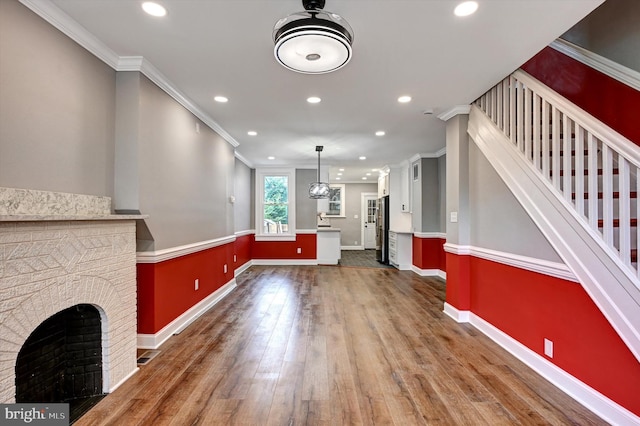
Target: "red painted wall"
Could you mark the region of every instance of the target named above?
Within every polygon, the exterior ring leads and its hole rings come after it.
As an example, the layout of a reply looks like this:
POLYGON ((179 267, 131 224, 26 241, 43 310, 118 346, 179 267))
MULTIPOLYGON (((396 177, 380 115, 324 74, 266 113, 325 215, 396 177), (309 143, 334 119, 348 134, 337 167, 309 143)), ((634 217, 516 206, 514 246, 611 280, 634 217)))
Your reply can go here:
POLYGON ((252 259, 302 259, 309 260, 317 258, 316 249, 316 234, 296 234, 296 241, 257 241, 253 240, 252 247, 252 259), (297 248, 301 248, 301 254, 297 254, 297 248))
POLYGON ((470 310, 470 279, 469 275, 470 269, 470 256, 466 255, 458 255, 446 253, 447 276, 446 277, 446 302, 452 306, 459 310, 470 310))
POLYGON ((236 261, 234 265, 234 269, 240 267, 248 262, 252 259, 252 248, 254 237, 253 235, 245 235, 236 237, 236 240, 234 244, 234 252, 236 255, 236 261))
POLYGON ((575 377, 637 415, 640 415, 640 364, 580 285, 576 283, 469 256, 470 260, 470 310, 538 354, 544 356, 544 337, 554 342, 554 358, 548 360, 575 377))
POLYGON ((638 105, 640 105, 640 92, 610 77, 551 48, 547 47, 527 62, 521 68, 534 77, 635 143, 640 146, 640 128, 637 124, 638 116, 638 105))
POLYGON ((419 238, 414 235, 412 239, 412 264, 418 268, 423 269, 438 269, 446 273, 446 258, 443 246, 446 240, 442 238, 419 238))
POLYGON ((234 243, 227 244, 154 264, 137 264, 138 300, 138 333, 145 334, 155 334, 172 321, 225 284, 234 278, 233 257, 234 243), (199 290, 195 290, 194 280, 199 279, 199 290), (227 273, 223 272, 223 264, 228 264, 227 273))

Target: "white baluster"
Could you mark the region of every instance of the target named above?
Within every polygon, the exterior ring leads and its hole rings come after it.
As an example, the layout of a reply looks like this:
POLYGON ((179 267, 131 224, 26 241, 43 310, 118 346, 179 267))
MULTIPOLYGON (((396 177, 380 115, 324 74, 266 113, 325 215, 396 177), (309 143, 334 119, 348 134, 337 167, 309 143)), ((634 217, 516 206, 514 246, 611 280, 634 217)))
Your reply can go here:
POLYGON ((592 133, 588 133, 587 139, 588 147, 588 195, 588 207, 587 211, 590 225, 594 230, 598 231, 598 222, 599 218, 598 205, 598 141, 592 133))
POLYGON ((509 124, 510 131, 509 136, 512 143, 516 143, 516 100, 517 82, 513 76, 510 76, 510 126, 509 124))
POLYGON ((524 129, 524 146, 525 158, 532 160, 531 149, 532 120, 532 92, 529 88, 525 87, 524 90, 524 119, 523 123, 524 129))
POLYGON ((534 93, 533 96, 533 149, 532 147, 533 162, 536 170, 540 171, 540 157, 541 153, 540 140, 541 134, 540 130, 542 126, 545 126, 541 123, 540 110, 540 103, 541 99, 538 95, 534 93))
POLYGON ((620 255, 623 261, 626 265, 631 266, 631 230, 630 226, 631 218, 631 211, 630 194, 631 190, 629 164, 625 158, 619 155, 618 158, 618 166, 619 214, 619 227, 620 255))
POLYGON ((497 108, 496 111, 496 123, 499 129, 504 131, 503 120, 503 114, 502 112, 504 107, 503 102, 503 94, 502 92, 503 86, 501 81, 497 86, 496 97, 497 108))
POLYGON ((551 157, 552 163, 551 167, 552 181, 554 187, 559 191, 561 190, 560 185, 560 171, 561 167, 560 154, 560 135, 561 117, 560 112, 557 108, 552 106, 552 133, 551 137, 552 141, 552 148, 551 157))
POLYGON ((541 151, 542 171, 545 179, 549 180, 550 176, 550 143, 549 145, 550 137, 550 104, 543 99, 542 102, 542 107, 541 120, 542 128, 541 151))
POLYGON ((497 91, 495 85, 492 89, 491 87, 490 96, 491 100, 490 105, 490 116, 493 122, 497 124, 497 91))
POLYGON ((517 134, 516 139, 518 149, 522 152, 523 148, 524 130, 523 116, 524 92, 522 83, 517 82, 516 113, 516 130, 517 134))
POLYGON ((502 81, 502 92, 503 98, 502 102, 503 106, 502 110, 503 114, 503 118, 502 120, 504 133, 509 137, 509 80, 508 78, 502 81))
POLYGON ((602 145, 602 166, 603 170, 602 175, 603 184, 602 193, 603 217, 603 236, 605 243, 611 247, 614 247, 613 238, 613 166, 613 152, 604 142, 602 145))
MULTIPOLYGON (((572 198, 572 183, 571 185, 572 178, 571 174, 572 170, 572 144, 571 119, 565 115, 563 117, 563 126, 562 149, 564 154, 563 157, 563 188, 564 196, 567 201, 571 202, 572 198)), ((577 151, 574 155, 578 155, 577 151)))
POLYGON ((585 177, 584 156, 584 130, 575 122, 575 149, 576 153, 575 158, 575 207, 579 215, 584 216, 584 181, 585 177))

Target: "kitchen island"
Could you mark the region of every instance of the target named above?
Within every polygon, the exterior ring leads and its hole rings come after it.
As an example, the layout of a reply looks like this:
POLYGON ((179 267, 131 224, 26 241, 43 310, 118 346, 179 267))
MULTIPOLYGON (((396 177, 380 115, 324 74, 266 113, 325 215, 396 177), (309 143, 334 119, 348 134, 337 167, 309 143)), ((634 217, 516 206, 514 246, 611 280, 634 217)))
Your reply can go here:
POLYGON ((337 265, 341 257, 341 243, 340 245, 341 236, 340 229, 331 227, 317 227, 317 262, 321 265, 337 265))

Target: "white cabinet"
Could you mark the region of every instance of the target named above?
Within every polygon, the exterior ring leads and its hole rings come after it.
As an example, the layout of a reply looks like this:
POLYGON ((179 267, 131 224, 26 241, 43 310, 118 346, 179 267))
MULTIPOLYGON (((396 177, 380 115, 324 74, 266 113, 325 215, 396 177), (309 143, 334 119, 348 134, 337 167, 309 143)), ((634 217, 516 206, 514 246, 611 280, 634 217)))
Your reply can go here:
POLYGON ((389 195, 389 175, 390 174, 387 173, 380 175, 378 179, 378 197, 380 198, 389 195))
POLYGON ((401 212, 411 212, 411 193, 412 183, 410 170, 412 166, 408 166, 400 168, 400 194, 401 212))
POLYGON ((333 265, 338 264, 341 257, 340 234, 341 236, 340 229, 336 228, 317 228, 317 260, 318 264, 333 265))
POLYGON ((412 234, 408 232, 401 232, 389 231, 389 260, 391 265, 401 270, 411 270, 412 262, 412 234))

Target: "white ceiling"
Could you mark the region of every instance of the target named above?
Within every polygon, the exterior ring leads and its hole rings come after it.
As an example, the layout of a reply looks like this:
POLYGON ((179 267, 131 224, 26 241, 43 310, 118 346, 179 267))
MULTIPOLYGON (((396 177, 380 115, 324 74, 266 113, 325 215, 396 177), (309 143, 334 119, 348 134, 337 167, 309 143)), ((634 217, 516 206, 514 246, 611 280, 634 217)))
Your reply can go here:
POLYGON ((332 182, 338 167, 346 168, 343 181, 361 181, 364 172, 387 165, 397 165, 417 154, 433 154, 445 147, 445 124, 436 116, 456 106, 468 104, 580 20, 604 0, 479 0, 480 6, 476 14, 466 18, 455 17, 452 10, 460 2, 452 0, 327 0, 325 10, 337 13, 349 22, 355 33, 353 60, 344 68, 326 75, 303 75, 284 69, 273 58, 272 28, 278 19, 303 9, 301 0, 157 0, 169 11, 165 18, 153 18, 142 11, 139 0, 30 0, 34 2, 51 2, 120 56, 142 56, 154 66, 181 92, 239 143, 236 151, 254 167, 290 165, 314 167, 317 162, 316 145, 324 145, 322 164, 331 166, 332 182), (395 99, 404 94, 412 95, 412 103, 400 104, 395 99), (307 104, 306 97, 321 96, 322 102, 315 105, 307 104), (215 103, 214 95, 224 95, 230 99, 226 104, 215 103), (385 137, 374 136, 376 130, 385 130, 385 137), (257 130, 258 136, 247 136, 249 130, 257 130), (428 109, 434 110, 433 116, 423 114, 428 109))

